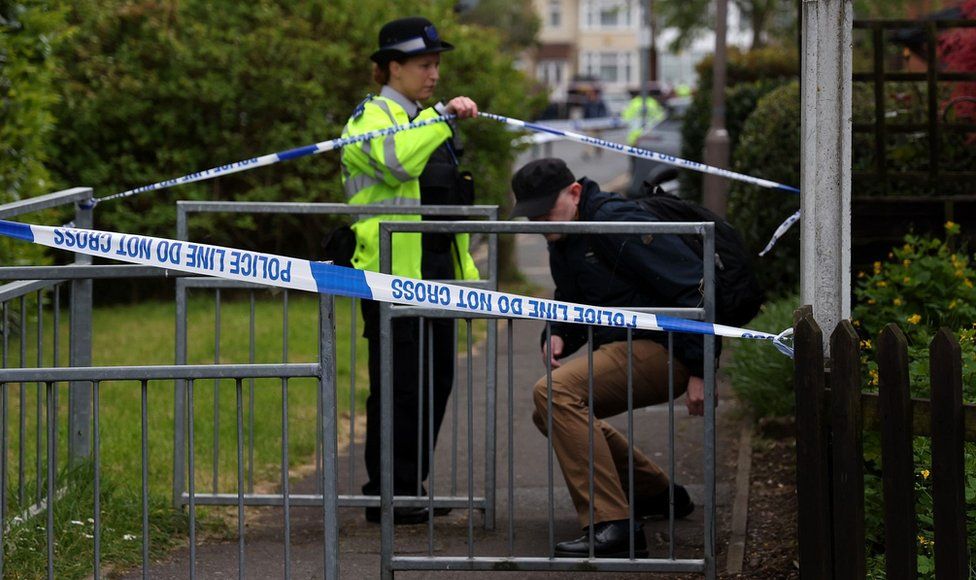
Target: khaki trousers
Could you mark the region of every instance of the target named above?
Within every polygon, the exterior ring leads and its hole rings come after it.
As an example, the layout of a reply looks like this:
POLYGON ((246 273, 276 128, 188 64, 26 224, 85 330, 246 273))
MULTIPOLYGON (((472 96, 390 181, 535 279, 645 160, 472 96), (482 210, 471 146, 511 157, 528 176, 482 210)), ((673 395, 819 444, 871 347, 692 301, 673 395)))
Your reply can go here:
MULTIPOLYGON (((629 515, 626 487, 628 480, 628 442, 625 436, 601 419, 627 412, 627 341, 605 344, 593 353, 594 377, 593 409, 594 415, 594 523, 626 519, 629 515)), ((583 528, 589 525, 589 460, 588 362, 586 355, 575 357, 552 371, 552 444, 583 528)), ((668 401, 668 353, 665 347, 651 340, 633 340, 633 405, 635 409, 668 401)), ((660 494, 668 487, 668 477, 656 464, 635 448, 633 453, 634 467, 635 498, 660 494)), ((547 381, 545 375, 534 386, 534 423, 543 434, 547 435, 547 381)), ((675 358, 674 363, 674 384, 676 398, 686 390, 689 377, 688 369, 675 358)))

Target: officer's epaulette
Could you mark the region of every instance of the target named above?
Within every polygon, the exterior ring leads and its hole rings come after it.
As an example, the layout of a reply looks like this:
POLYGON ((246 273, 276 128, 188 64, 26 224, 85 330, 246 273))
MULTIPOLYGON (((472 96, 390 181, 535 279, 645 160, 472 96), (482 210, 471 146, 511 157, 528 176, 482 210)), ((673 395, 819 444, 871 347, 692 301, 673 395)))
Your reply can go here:
POLYGON ((351 118, 354 120, 359 118, 363 114, 366 104, 374 98, 373 94, 369 93, 356 107, 353 112, 351 118))

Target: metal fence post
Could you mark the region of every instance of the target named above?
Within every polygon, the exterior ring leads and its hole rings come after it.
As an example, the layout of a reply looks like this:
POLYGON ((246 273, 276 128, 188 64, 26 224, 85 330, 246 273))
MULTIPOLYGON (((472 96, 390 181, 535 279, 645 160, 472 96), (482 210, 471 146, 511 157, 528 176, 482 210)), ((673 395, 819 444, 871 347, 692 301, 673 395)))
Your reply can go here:
MULTIPOLYGON (((70 316, 69 329, 69 367, 92 366, 92 280, 76 279, 71 282, 70 316)), ((69 385, 69 408, 68 431, 69 457, 71 464, 75 464, 91 455, 90 421, 91 417, 91 385, 87 382, 72 381, 69 385)), ((77 228, 93 228, 93 206, 86 202, 77 202, 74 222, 77 228)), ((87 265, 92 263, 92 257, 76 253, 75 264, 87 265)))
POLYGON ((322 474, 324 545, 324 574, 327 579, 339 579, 338 500, 338 459, 337 438, 338 432, 336 378, 336 355, 334 299, 333 295, 320 295, 320 314, 319 353, 322 426, 322 474))
MULTIPOLYGON (((187 381, 177 379, 174 383, 174 432, 172 498, 173 507, 179 509, 182 505, 182 495, 186 487, 186 463, 187 402, 187 381)), ((187 365, 187 290, 181 278, 176 281, 175 357, 175 365, 187 365)), ((186 211, 178 202, 177 207, 177 240, 188 240, 186 211)))

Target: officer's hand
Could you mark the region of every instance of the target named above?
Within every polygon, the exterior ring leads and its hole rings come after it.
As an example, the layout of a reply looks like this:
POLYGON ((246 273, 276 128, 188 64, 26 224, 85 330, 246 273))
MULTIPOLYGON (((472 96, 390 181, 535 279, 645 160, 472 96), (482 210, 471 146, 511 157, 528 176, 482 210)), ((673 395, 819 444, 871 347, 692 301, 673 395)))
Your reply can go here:
MULTIPOLYGON (((689 414, 695 416, 702 416, 704 413, 704 383, 703 378, 692 376, 689 380, 686 393, 686 404, 689 414)), ((715 396, 716 407, 718 403, 718 393, 716 389, 715 396)))
POLYGON ((478 109, 476 103, 470 98, 462 96, 458 96, 450 100, 445 107, 447 112, 457 116, 457 118, 461 119, 474 117, 478 115, 478 109))
POLYGON ((544 366, 548 365, 550 362, 553 369, 560 367, 561 363, 557 359, 562 356, 564 348, 564 341, 560 336, 552 335, 551 338, 551 349, 547 349, 544 343, 542 347, 542 361, 544 366), (552 355, 550 358, 550 350, 552 355))

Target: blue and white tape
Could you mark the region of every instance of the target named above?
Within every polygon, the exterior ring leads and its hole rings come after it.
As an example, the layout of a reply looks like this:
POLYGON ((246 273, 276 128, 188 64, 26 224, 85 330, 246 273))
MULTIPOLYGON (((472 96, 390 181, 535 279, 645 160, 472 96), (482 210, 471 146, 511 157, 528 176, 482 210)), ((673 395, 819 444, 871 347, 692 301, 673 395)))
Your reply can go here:
MULTIPOLYGON (((341 148, 345 146, 404 131, 454 119, 455 115, 444 115, 429 119, 413 122, 405 125, 393 126, 345 138, 337 138, 280 152, 268 154, 211 168, 92 200, 96 203, 129 197, 143 193, 185 184, 203 181, 306 156, 341 148)), ((638 157, 677 167, 719 176, 768 188, 799 194, 798 188, 771 181, 640 148, 630 146, 552 127, 488 113, 479 113, 479 117, 504 123, 517 128, 522 128, 602 148, 631 156, 638 157)))
POLYGON ((0 220, 0 234, 50 247, 103 258, 208 276, 284 288, 382 301, 391 303, 449 310, 464 313, 625 328, 681 332, 770 341, 780 352, 792 357, 792 348, 788 343, 789 331, 777 335, 721 325, 619 309, 550 300, 377 273, 325 263, 212 245, 137 235, 75 228, 40 226, 0 220))
POLYGON ((801 211, 798 210, 790 216, 778 227, 765 247, 759 254, 760 258, 764 256, 770 251, 771 251, 782 236, 786 234, 788 230, 800 220, 801 215, 801 211))
POLYGON ((577 142, 602 148, 635 157, 646 159, 664 164, 708 174, 715 175, 771 189, 776 189, 796 194, 800 193, 799 188, 755 177, 657 152, 622 144, 539 124, 523 121, 489 113, 478 113, 480 117, 494 120, 518 127, 559 136, 577 142))
POLYGON ((207 180, 310 155, 318 154, 376 138, 453 119, 455 115, 445 115, 418 121, 403 125, 390 127, 348 137, 332 139, 314 144, 243 160, 175 178, 95 199, 95 203, 128 197, 143 193, 185 184, 207 180))

